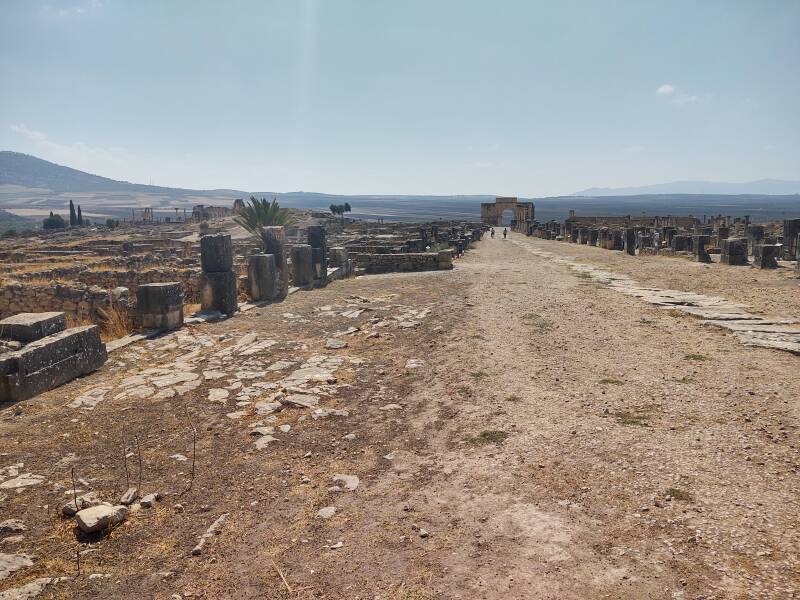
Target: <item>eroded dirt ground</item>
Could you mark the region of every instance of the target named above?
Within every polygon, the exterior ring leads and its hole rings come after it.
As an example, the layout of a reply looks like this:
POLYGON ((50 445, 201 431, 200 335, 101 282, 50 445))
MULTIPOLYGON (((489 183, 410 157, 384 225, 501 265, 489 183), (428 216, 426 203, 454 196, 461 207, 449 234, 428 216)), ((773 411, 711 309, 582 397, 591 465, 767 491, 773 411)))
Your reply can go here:
POLYGON ((784 273, 699 265, 680 259, 641 257, 512 235, 510 241, 485 239, 449 272, 363 277, 336 283, 218 323, 196 326, 116 352, 100 372, 28 401, 4 409, 0 415, 0 519, 21 519, 28 529, 0 542, 0 553, 29 556, 31 562, 0 579, 0 590, 19 587, 45 577, 65 577, 43 588, 42 598, 794 598, 800 594, 799 476, 800 358, 789 353, 741 346, 730 334, 616 292, 529 251, 533 248, 561 254, 665 288, 717 294, 778 316, 799 317, 800 287, 784 273), (116 504, 128 485, 138 485, 141 461, 141 493, 161 493, 155 507, 134 509, 123 524, 96 538, 76 536, 74 522, 59 515, 72 496, 72 468, 78 489, 116 504), (228 518, 197 557, 190 553, 208 527, 224 513, 228 518), (346 342, 345 348, 325 348, 328 339, 346 342))

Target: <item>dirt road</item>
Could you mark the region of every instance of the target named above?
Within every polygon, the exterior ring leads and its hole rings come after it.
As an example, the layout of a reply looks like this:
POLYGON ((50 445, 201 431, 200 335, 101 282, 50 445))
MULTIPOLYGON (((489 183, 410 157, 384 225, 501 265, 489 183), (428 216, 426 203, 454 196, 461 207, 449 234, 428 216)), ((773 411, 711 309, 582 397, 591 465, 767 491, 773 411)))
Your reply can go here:
MULTIPOLYGON (((730 335, 618 293, 528 251, 531 247, 567 254, 574 246, 511 235, 509 240, 486 238, 449 272, 367 277, 341 282, 240 317, 131 349, 102 372, 25 404, 20 415, 3 414, 4 439, 14 436, 17 445, 3 457, 53 481, 67 481, 67 471, 53 466, 69 449, 99 491, 119 488, 118 440, 137 431, 146 444, 147 485, 166 494, 155 510, 140 510, 108 537, 94 542, 83 571, 109 575, 58 582, 45 593, 58 596, 248 598, 791 598, 800 593, 799 471, 800 358, 787 353, 740 346, 730 335), (331 373, 316 389, 321 408, 348 412, 314 417, 309 409, 286 409, 264 416, 233 402, 246 372, 285 359, 296 364, 291 374, 260 373, 254 399, 322 364, 331 373), (197 387, 167 398, 141 391, 143 383, 126 381, 132 370, 154 367, 204 373, 197 387), (187 476, 186 462, 177 473, 172 454, 192 454, 184 420, 188 411, 199 425, 198 468, 192 491, 180 496, 187 476), (69 445, 40 432, 47 421, 70 434, 74 414, 100 434, 69 437, 69 445), (199 535, 222 513, 229 520, 197 558, 188 553, 199 535), (69 413, 68 404, 100 384, 111 389, 93 409, 69 413), (250 431, 259 424, 275 428, 276 441, 256 450, 250 431), (210 390, 218 379, 233 389, 229 398, 210 390), (345 349, 324 349, 331 336, 348 341, 345 349), (340 474, 359 477, 355 490, 333 477, 340 474), (245 346, 234 343, 254 333, 245 346)), ((77 541, 66 522, 41 522, 42 504, 55 502, 44 484, 3 502, 0 516, 23 518, 31 527, 27 542, 15 550, 51 556, 9 580, 16 586, 34 577, 68 575, 77 541)), ((693 265, 671 259, 669 276, 674 287, 691 280, 693 265)))

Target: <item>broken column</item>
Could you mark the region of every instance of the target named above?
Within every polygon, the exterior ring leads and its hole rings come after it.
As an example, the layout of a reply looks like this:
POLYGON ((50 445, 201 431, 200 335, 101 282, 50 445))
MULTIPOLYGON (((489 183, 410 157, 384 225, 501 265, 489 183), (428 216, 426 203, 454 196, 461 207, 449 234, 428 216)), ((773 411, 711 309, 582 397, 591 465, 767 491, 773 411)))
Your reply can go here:
POLYGON ((636 230, 633 228, 626 228, 624 235, 624 246, 625 250, 628 255, 635 255, 636 243, 636 230))
POLYGON ((722 240, 721 249, 720 262, 724 264, 733 265, 748 265, 747 248, 747 240, 744 238, 727 238, 722 240))
POLYGON ((261 228, 261 236, 265 246, 265 253, 273 255, 274 259, 276 274, 275 283, 276 281, 274 299, 282 299, 286 297, 288 293, 288 259, 286 251, 286 234, 283 226, 269 226, 261 228))
POLYGON ((795 242, 795 250, 796 254, 795 257, 796 261, 795 270, 798 277, 800 277, 800 233, 798 233, 795 242))
POLYGON ((765 234, 765 228, 761 225, 748 225, 746 229, 746 236, 748 240, 748 248, 749 254, 755 255, 755 246, 761 243, 765 234))
POLYGON ((778 268, 777 258, 778 258, 782 246, 779 244, 755 244, 753 255, 753 266, 763 269, 771 269, 778 268))
POLYGON ((347 249, 343 247, 332 247, 329 252, 329 261, 332 267, 342 268, 342 275, 345 277, 351 276, 353 267, 352 264, 352 259, 350 259, 347 249))
POLYGON ((256 254, 248 256, 248 294, 253 301, 262 301, 275 299, 277 294, 275 257, 271 254, 256 254))
POLYGON ((292 247, 291 252, 292 273, 293 283, 295 287, 304 287, 313 284, 314 276, 312 250, 311 245, 301 244, 292 247))
POLYGON ((183 285, 179 282, 168 282, 164 283, 153 283, 140 285, 137 290, 137 311, 142 329, 174 330, 181 327, 184 318, 183 307, 183 285))
POLYGON ((697 262, 710 263, 711 261, 710 256, 706 250, 706 246, 710 243, 710 235, 693 235, 693 254, 697 262))
POLYGON ((230 235, 216 234, 201 237, 201 261, 202 271, 200 279, 200 287, 201 309, 205 311, 218 311, 225 314, 233 314, 238 308, 236 275, 233 270, 233 249, 230 235))
POLYGON ((437 258, 438 269, 453 269, 453 256, 451 250, 447 249, 438 251, 437 258))
POLYGON ((312 249, 312 258, 316 279, 325 279, 327 275, 328 259, 328 251, 326 237, 326 231, 324 226, 308 226, 307 231, 308 244, 312 249))
POLYGON ((783 255, 786 260, 794 260, 797 254, 797 240, 800 239, 800 219, 788 219, 783 221, 783 242, 784 246, 783 251, 783 255))

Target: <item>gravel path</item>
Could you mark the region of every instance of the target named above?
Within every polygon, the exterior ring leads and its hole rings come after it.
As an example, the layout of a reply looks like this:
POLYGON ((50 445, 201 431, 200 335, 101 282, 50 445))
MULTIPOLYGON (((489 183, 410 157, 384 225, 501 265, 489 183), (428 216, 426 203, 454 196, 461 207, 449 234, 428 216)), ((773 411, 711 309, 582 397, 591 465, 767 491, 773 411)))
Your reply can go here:
POLYGON ((19 517, 29 526, 23 540, 10 548, 34 556, 34 564, 0 584, 18 586, 38 578, 72 575, 77 544, 70 525, 50 513, 64 500, 71 463, 105 498, 124 485, 119 441, 136 435, 142 440, 147 490, 166 493, 156 508, 137 511, 107 538, 94 540, 83 562, 84 575, 46 588, 60 597, 253 598, 793 598, 800 592, 798 546, 800 358, 786 352, 742 346, 725 330, 703 327, 695 317, 662 309, 617 292, 529 249, 576 256, 579 261, 647 282, 658 268, 670 267, 659 287, 711 293, 791 317, 800 311, 762 290, 787 288, 782 275, 751 272, 761 283, 750 291, 730 272, 713 273, 715 289, 705 290, 692 278, 696 265, 676 259, 626 259, 612 252, 512 235, 509 241, 485 239, 449 272, 364 277, 340 282, 221 323, 198 327, 126 350, 102 371, 2 413, 5 446, 1 468, 18 462, 47 480, 0 502, 0 520, 19 517), (274 414, 257 414, 286 383, 319 409, 290 406, 274 414), (198 431, 197 475, 191 492, 183 494, 189 466, 174 457, 193 455, 186 414, 193 414, 198 431), (198 539, 222 513, 229 516, 197 557, 189 556, 198 539), (252 427, 277 439, 259 446, 252 427), (324 348, 330 339, 347 341, 345 349, 324 348))

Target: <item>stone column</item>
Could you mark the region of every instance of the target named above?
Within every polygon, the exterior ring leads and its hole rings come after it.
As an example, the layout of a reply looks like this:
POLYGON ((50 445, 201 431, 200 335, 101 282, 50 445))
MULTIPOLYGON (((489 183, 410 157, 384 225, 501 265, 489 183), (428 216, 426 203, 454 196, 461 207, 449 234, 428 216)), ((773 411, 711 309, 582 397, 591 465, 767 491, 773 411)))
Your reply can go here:
POLYGON ((800 231, 795 240, 795 249, 796 253, 795 257, 796 261, 795 271, 797 276, 800 277, 800 231))
POLYGON ((777 258, 781 248, 781 244, 756 244, 754 247, 754 266, 763 269, 771 269, 778 268, 777 258))
POLYGON ((784 246, 783 251, 783 255, 786 260, 794 260, 797 254, 798 247, 797 244, 797 240, 800 239, 800 219, 789 219, 783 221, 783 242, 784 246))
POLYGON ((238 309, 236 276, 233 270, 233 253, 230 235, 216 234, 201 237, 201 263, 203 271, 200 280, 201 310, 206 311, 217 311, 227 314, 233 314, 238 309))
POLYGON ((748 265, 747 248, 747 240, 744 238, 727 238, 722 240, 721 249, 720 262, 724 264, 733 265, 748 265))
POLYGON ((625 228, 624 247, 627 254, 632 256, 635 255, 636 237, 636 232, 634 228, 625 228))
POLYGON ((248 257, 248 276, 249 294, 253 301, 257 301, 272 300, 276 298, 276 274, 275 257, 270 254, 255 254, 248 257))
POLYGON ((153 283, 140 285, 137 290, 137 311, 142 329, 149 329, 172 330, 180 328, 184 321, 183 306, 184 297, 182 284, 178 282, 167 282, 163 283, 153 283))
POLYGON ((276 272, 276 282, 275 299, 281 299, 286 297, 288 293, 288 259, 286 251, 286 234, 283 226, 270 226, 261 228, 261 232, 262 238, 265 244, 265 253, 273 255, 276 272))
POLYGON ((328 250, 326 238, 326 231, 324 226, 308 226, 307 231, 308 246, 311 246, 314 259, 314 263, 315 267, 318 271, 318 278, 324 279, 327 275, 328 259, 328 250))
POLYGON ((304 287, 313 284, 314 274, 312 256, 312 249, 310 245, 301 244, 293 246, 291 250, 291 255, 293 282, 294 286, 299 287, 304 287))
POLYGON ((347 249, 343 247, 334 247, 330 249, 330 264, 334 267, 342 268, 342 273, 344 277, 350 276, 352 272, 352 262, 349 256, 347 249))
POLYGON ((437 259, 438 269, 453 269, 453 258, 452 253, 449 249, 447 250, 442 250, 438 252, 437 259))
POLYGON ((710 243, 710 236, 706 235, 693 235, 693 253, 697 262, 710 263, 711 259, 705 247, 710 243))

